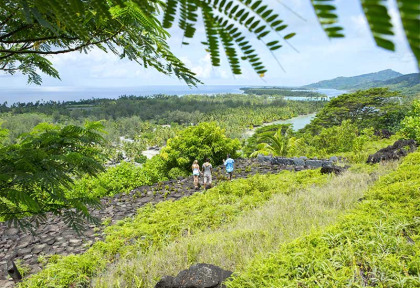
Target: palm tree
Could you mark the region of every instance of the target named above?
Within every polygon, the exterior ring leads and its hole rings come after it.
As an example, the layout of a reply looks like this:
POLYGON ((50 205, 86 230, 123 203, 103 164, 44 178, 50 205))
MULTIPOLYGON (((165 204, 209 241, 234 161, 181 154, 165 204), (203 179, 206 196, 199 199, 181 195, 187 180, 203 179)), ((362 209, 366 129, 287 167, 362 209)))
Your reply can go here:
POLYGON ((281 128, 279 128, 274 135, 265 135, 260 138, 260 141, 264 141, 257 146, 258 150, 254 152, 249 156, 255 157, 259 154, 263 154, 265 155, 270 154, 274 156, 286 156, 288 152, 289 146, 289 142, 291 131, 290 127, 283 133, 281 128))

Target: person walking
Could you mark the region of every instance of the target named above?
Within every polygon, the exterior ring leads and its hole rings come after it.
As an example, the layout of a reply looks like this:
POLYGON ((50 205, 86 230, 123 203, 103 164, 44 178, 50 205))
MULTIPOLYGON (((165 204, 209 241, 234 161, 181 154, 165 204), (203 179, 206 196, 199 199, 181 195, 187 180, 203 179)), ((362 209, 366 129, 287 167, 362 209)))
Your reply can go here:
POLYGON ((194 187, 196 190, 200 187, 198 187, 199 181, 200 167, 197 160, 194 160, 192 167, 194 182, 194 187))
POLYGON ((210 162, 209 158, 206 158, 206 162, 202 165, 202 167, 204 178, 203 185, 204 183, 204 188, 205 190, 209 188, 206 187, 209 187, 210 189, 212 182, 212 168, 213 168, 210 162))
POLYGON ((231 155, 227 154, 227 159, 223 161, 226 168, 226 171, 228 175, 228 179, 230 180, 232 179, 232 175, 234 170, 234 160, 230 158, 230 156, 231 155))

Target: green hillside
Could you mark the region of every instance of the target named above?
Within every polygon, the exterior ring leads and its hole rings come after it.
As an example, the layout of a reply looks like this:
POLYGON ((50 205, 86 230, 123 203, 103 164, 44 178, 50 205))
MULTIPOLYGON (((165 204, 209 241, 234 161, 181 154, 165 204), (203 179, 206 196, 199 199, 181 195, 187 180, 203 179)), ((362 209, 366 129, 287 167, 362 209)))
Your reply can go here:
POLYGON ((404 75, 384 81, 374 81, 355 86, 352 90, 366 89, 370 88, 381 87, 387 87, 394 91, 400 91, 404 95, 410 97, 417 95, 420 91, 420 73, 413 73, 404 75))
POLYGON ((343 89, 341 90, 353 89, 358 86, 375 81, 386 81, 397 77, 404 76, 400 73, 389 69, 386 70, 383 70, 378 72, 366 74, 350 77, 339 77, 329 80, 325 80, 315 83, 310 84, 302 87, 307 88, 316 88, 337 89, 343 89))

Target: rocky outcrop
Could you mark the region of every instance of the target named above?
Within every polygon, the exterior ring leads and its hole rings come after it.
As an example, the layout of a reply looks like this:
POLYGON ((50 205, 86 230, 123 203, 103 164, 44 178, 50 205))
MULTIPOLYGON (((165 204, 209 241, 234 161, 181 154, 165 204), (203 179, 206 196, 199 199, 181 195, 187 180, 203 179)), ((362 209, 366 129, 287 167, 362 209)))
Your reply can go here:
POLYGON ((387 129, 380 129, 382 130, 378 130, 374 132, 374 135, 379 137, 383 139, 389 139, 393 134, 392 132, 387 129))
POLYGON ((417 144, 415 140, 409 139, 411 140, 400 140, 396 141, 393 145, 389 146, 378 151, 375 154, 369 155, 367 162, 369 164, 380 163, 378 162, 386 161, 397 160, 416 150, 417 144))
MULTIPOLYGON (((35 234, 8 227, 6 223, 0 223, 0 286, 4 288, 5 284, 1 283, 1 279, 8 279, 7 270, 7 261, 20 259, 24 265, 29 265, 32 274, 42 268, 42 262, 39 257, 55 254, 64 255, 84 253, 94 242, 104 239, 103 226, 96 227, 91 224, 86 224, 84 234, 81 236, 66 226, 64 222, 53 215, 48 215, 47 222, 36 229, 35 234)), ((174 201, 197 192, 194 188, 192 176, 158 183, 150 186, 139 187, 126 194, 121 194, 101 199, 102 210, 90 210, 91 214, 105 222, 112 224, 121 219, 134 216, 139 208, 148 203, 157 203, 163 201, 174 201)), ((261 163, 255 159, 236 159, 235 164, 234 178, 245 178, 255 174, 278 173, 283 170, 299 170, 292 166, 271 165, 271 163, 261 163)), ((213 186, 227 178, 223 166, 214 168, 213 179, 213 186)))
POLYGON ((232 275, 232 271, 223 270, 222 268, 209 264, 197 264, 190 267, 189 269, 181 271, 176 277, 169 276, 165 276, 156 284, 155 288, 224 288, 223 282, 232 275))
POLYGON ((309 159, 304 156, 300 157, 286 158, 287 157, 268 156, 258 155, 257 160, 261 163, 269 163, 273 165, 292 166, 299 167, 303 167, 309 169, 314 169, 324 167, 332 167, 334 163, 339 161, 339 158, 335 156, 330 157, 330 159, 315 159, 317 158, 309 159))
POLYGON ((333 165, 334 166, 328 166, 322 167, 320 171, 322 175, 323 174, 330 174, 335 173, 333 174, 338 175, 342 173, 348 169, 348 166, 344 167, 337 166, 333 165))

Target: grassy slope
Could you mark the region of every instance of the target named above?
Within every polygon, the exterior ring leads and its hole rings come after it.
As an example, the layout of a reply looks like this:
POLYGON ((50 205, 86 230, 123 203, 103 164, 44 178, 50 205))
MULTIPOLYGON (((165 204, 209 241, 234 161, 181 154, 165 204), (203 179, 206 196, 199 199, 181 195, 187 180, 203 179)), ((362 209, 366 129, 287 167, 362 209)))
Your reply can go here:
MULTIPOLYGON (((320 186, 314 186, 299 190, 291 194, 278 193, 271 200, 260 206, 243 214, 234 222, 215 229, 210 229, 194 235, 187 235, 166 246, 139 252, 134 259, 127 260, 123 259, 114 265, 94 281, 95 287, 154 287, 158 279, 165 275, 173 275, 195 263, 211 263, 235 271, 242 271, 256 255, 274 251, 283 243, 308 233, 312 230, 334 223, 339 215, 354 204, 363 194, 367 189, 370 183, 380 174, 386 173, 394 167, 391 165, 372 168, 371 173, 363 172, 348 172, 338 177, 330 177, 327 184, 320 186)), ((281 181, 284 175, 274 176, 272 181, 281 181)))
POLYGON ((366 195, 366 200, 353 210, 337 224, 324 231, 313 233, 281 247, 278 251, 267 256, 257 258, 245 271, 241 273, 228 284, 229 288, 244 287, 363 287, 367 286, 386 287, 420 287, 420 162, 420 151, 406 157, 403 163, 397 170, 386 176, 382 177, 366 195))
POLYGON ((79 255, 72 255, 64 257, 53 257, 47 267, 37 274, 31 276, 22 283, 20 287, 67 287, 72 284, 83 287, 89 283, 91 277, 119 258, 131 258, 136 256, 138 252, 161 247, 175 241, 185 235, 195 234, 207 229, 215 229, 229 222, 233 222, 242 214, 270 200, 273 194, 280 193, 289 194, 312 185, 325 183, 328 177, 314 170, 308 170, 297 173, 285 171, 277 175, 257 175, 250 178, 223 183, 203 194, 198 193, 174 202, 170 201, 162 202, 154 206, 149 205, 138 210, 138 215, 133 219, 126 219, 118 224, 108 227, 105 231, 107 240, 95 243, 86 253, 79 255))

